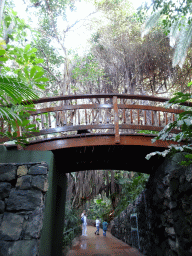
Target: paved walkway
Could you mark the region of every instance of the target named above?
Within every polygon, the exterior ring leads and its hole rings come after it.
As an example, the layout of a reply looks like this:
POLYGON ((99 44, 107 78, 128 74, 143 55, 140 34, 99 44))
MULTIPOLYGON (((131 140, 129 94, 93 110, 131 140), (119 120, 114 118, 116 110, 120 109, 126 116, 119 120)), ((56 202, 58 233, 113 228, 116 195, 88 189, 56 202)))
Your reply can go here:
POLYGON ((87 236, 80 236, 79 240, 74 245, 71 250, 67 253, 67 256, 77 256, 75 255, 82 256, 142 256, 142 255, 139 251, 134 248, 131 247, 125 243, 111 235, 111 233, 107 232, 107 234, 105 238, 102 233, 103 231, 104 230, 100 229, 100 235, 96 235, 93 233, 97 230, 96 229, 95 227, 88 226, 87 229, 87 236))

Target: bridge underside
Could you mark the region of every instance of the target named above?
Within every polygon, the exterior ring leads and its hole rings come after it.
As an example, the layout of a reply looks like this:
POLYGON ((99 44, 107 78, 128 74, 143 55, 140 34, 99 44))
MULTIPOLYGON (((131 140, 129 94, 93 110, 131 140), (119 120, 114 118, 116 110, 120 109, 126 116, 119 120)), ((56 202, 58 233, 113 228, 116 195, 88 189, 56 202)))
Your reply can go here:
POLYGON ((109 169, 116 170, 125 170, 137 172, 147 173, 149 174, 153 172, 163 161, 163 157, 154 156, 149 160, 145 159, 146 154, 152 152, 157 149, 153 147, 134 146, 114 145, 109 146, 96 146, 82 147, 66 149, 56 150, 53 152, 55 156, 56 161, 59 166, 63 166, 63 172, 74 172, 84 170, 101 170, 109 169))
POLYGON ((131 135, 120 135, 120 143, 115 143, 115 135, 109 134, 107 135, 84 135, 72 137, 51 139, 33 143, 27 146, 25 150, 38 150, 42 151, 47 150, 51 150, 54 154, 59 168, 63 167, 63 172, 72 172, 84 170, 103 169, 110 169, 134 171, 134 172, 151 173, 162 163, 164 157, 154 156, 149 160, 145 160, 145 156, 149 153, 156 151, 163 151, 170 144, 166 141, 158 141, 152 144, 151 140, 155 136, 131 135))

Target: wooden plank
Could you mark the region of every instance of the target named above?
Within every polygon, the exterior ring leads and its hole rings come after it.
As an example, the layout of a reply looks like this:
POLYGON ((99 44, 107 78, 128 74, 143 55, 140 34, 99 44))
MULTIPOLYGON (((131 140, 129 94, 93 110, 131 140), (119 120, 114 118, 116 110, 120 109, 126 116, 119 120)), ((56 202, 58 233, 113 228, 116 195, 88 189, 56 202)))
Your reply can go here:
POLYGON ((118 110, 117 101, 117 97, 115 97, 117 96, 113 97, 114 113, 114 117, 115 133, 115 143, 118 143, 116 144, 120 143, 119 127, 119 123, 118 110))
POLYGON ((165 112, 174 113, 178 114, 183 112, 183 110, 171 109, 167 109, 162 107, 158 107, 145 105, 131 105, 127 104, 123 105, 124 104, 119 104, 118 107, 120 109, 138 109, 145 110, 160 111, 165 112))
MULTIPOLYGON (((112 145, 116 145, 114 138, 114 135, 107 135, 109 134, 102 136, 93 135, 89 137, 81 137, 75 138, 71 137, 67 138, 62 138, 47 140, 32 142, 26 146, 25 150, 32 150, 34 151, 39 150, 43 151, 48 150, 54 150, 66 148, 88 147, 91 146, 109 146, 109 150, 111 146, 112 145)), ((155 147, 165 148, 169 146, 171 142, 171 144, 175 144, 176 145, 177 143, 173 141, 164 141, 159 140, 154 143, 151 142, 152 138, 154 138, 154 136, 153 135, 147 136, 131 134, 133 135, 128 134, 130 135, 121 135, 122 137, 120 145, 138 145, 138 146, 142 145, 146 146, 155 147)))
POLYGON ((115 126, 112 124, 95 124, 91 125, 66 125, 62 127, 51 128, 49 129, 41 130, 38 132, 34 132, 28 137, 34 136, 50 134, 54 133, 65 132, 71 131, 86 130, 90 130, 95 129, 93 130, 102 129, 115 129, 115 126))
MULTIPOLYGON (((29 111, 29 112, 32 116, 35 115, 43 113, 61 111, 67 110, 86 109, 112 109, 114 105, 110 104, 81 104, 79 105, 67 105, 55 107, 39 109, 35 111, 29 111)), ((149 110, 160 111, 165 112, 174 113, 178 114, 183 112, 183 110, 171 109, 166 109, 162 107, 149 106, 141 105, 131 105, 127 104, 123 105, 124 104, 118 104, 118 108, 121 109, 134 109, 149 110)))
MULTIPOLYGON (((169 98, 163 98, 151 96, 144 95, 140 95, 132 94, 134 95, 128 94, 120 94, 113 93, 109 94, 96 94, 71 95, 60 96, 43 98, 36 100, 31 101, 35 104, 40 103, 58 101, 64 100, 79 99, 90 99, 97 98, 95 99, 101 98, 105 98, 103 99, 117 97, 121 99, 130 99, 145 100, 150 101, 165 102, 169 100, 169 98)), ((190 103, 189 104, 190 106, 190 103)))
MULTIPOLYGON (((147 130, 156 131, 160 131, 164 128, 162 127, 157 126, 145 125, 137 125, 131 124, 133 125, 129 124, 121 124, 120 126, 119 124, 119 129, 125 129, 140 130, 147 130)), ((178 129, 177 129, 173 129, 172 128, 171 133, 178 133, 182 131, 178 129)))

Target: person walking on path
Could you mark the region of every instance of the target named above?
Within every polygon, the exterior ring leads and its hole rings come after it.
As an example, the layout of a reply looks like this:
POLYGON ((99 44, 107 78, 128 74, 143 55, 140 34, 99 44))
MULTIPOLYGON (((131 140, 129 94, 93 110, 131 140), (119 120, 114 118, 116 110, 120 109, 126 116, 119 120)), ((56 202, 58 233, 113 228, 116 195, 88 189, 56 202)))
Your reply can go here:
POLYGON ((87 214, 85 213, 83 217, 82 230, 82 236, 87 236, 87 214))
POLYGON ((96 229, 95 236, 96 234, 99 235, 99 230, 100 222, 99 217, 97 217, 96 221, 96 225, 97 231, 96 229))
POLYGON ((85 216, 83 215, 86 214, 86 213, 85 209, 81 215, 81 218, 85 216))
POLYGON ((107 230, 108 224, 106 220, 104 220, 103 225, 103 236, 106 236, 106 232, 107 230))

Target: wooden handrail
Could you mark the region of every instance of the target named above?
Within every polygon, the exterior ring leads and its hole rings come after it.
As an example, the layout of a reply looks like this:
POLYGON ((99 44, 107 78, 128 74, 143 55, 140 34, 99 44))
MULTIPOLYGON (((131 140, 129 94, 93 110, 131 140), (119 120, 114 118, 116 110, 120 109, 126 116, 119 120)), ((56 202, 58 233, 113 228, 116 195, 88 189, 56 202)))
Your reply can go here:
MULTIPOLYGON (((49 102, 66 100, 81 99, 85 99, 102 98, 112 98, 115 96, 120 99, 131 99, 142 100, 160 102, 165 102, 170 100, 169 98, 157 97, 145 95, 126 94, 120 94, 113 93, 109 94, 96 94, 76 95, 57 96, 53 97, 47 97, 36 100, 32 100, 33 103, 35 104, 49 102)), ((187 103, 183 103, 180 105, 191 106, 192 106, 192 103, 190 102, 185 102, 187 103)), ((27 102, 28 101, 24 102, 27 103, 27 102)))
MULTIPOLYGON (((128 100, 140 100, 156 102, 165 102, 170 99, 164 98, 160 98, 151 96, 139 95, 109 94, 99 94, 95 95, 74 95, 60 96, 49 98, 43 98, 32 102, 36 105, 51 102, 59 103, 61 106, 37 108, 36 111, 29 112, 32 118, 31 123, 36 124, 36 128, 39 127, 40 131, 31 133, 28 137, 37 136, 47 136, 48 134, 63 133, 67 133, 77 131, 81 132, 91 130, 91 132, 95 132, 97 130, 114 130, 115 138, 115 143, 120 143, 120 130, 144 130, 159 131, 163 129, 163 125, 166 125, 171 119, 175 120, 175 114, 183 113, 183 110, 175 109, 167 109, 160 106, 141 105, 135 104, 130 104, 130 101, 124 104, 122 102, 128 100), (99 103, 77 104, 70 104, 67 102, 62 105, 58 102, 63 101, 79 100, 82 99, 110 99, 110 103, 99 103), (120 104, 118 104, 118 100, 120 100, 120 104), (149 118, 151 123, 149 125, 149 118)), ((181 130, 176 129, 171 132, 177 133, 181 130)), ((5 139, 0 139, 0 142, 5 141, 5 139)), ((192 105, 192 103, 188 103, 184 105, 192 105)), ((3 131, 3 121, 1 127, 3 131)), ((18 132, 18 136, 23 134, 18 132)), ((18 126, 18 131, 21 130, 18 126)))

